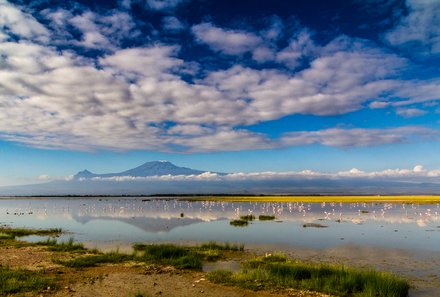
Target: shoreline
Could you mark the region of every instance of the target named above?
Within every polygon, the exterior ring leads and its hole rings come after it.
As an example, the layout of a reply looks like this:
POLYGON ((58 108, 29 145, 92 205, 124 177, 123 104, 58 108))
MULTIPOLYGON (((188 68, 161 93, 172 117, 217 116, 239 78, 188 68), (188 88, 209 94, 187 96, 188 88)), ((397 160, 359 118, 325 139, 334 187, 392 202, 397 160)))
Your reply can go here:
POLYGON ((48 200, 57 199, 81 199, 85 198, 104 199, 128 199, 132 198, 139 199, 164 200, 193 201, 235 202, 276 202, 280 203, 289 202, 318 203, 400 203, 423 204, 433 204, 440 203, 440 195, 57 195, 41 196, 0 196, 0 200, 6 200, 15 199, 19 200, 34 199, 48 200))

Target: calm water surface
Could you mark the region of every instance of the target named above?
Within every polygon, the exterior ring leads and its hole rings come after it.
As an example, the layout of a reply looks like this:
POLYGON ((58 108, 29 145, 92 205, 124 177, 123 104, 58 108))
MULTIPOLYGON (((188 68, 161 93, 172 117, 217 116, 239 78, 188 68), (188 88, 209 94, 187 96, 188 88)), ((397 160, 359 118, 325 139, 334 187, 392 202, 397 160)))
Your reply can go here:
MULTIPOLYGON (((142 198, 46 198, 0 199, 0 224, 16 227, 47 228, 61 228, 70 232, 61 237, 61 241, 72 237, 88 246, 104 247, 108 246, 129 245, 136 242, 203 242, 211 240, 257 244, 280 244, 324 249, 349 243, 361 245, 424 251, 440 251, 440 205, 395 204, 369 203, 278 203, 246 202, 242 203, 220 202, 188 202, 175 199, 152 199, 144 202, 142 198), (231 220, 247 214, 268 214, 277 216, 275 221, 255 221, 246 227, 234 227, 229 224, 231 220), (308 223, 314 223, 326 226, 325 228, 303 227, 308 223)), ((42 238, 29 237, 32 242, 42 238)))

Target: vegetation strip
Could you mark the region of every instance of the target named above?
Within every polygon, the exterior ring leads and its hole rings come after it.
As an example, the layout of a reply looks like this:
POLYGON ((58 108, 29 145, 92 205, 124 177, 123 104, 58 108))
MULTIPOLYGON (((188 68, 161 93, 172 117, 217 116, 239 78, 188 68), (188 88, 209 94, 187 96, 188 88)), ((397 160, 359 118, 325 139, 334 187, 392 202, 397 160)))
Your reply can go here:
POLYGON ((209 242, 199 246, 191 247, 181 246, 170 244, 135 244, 133 248, 135 252, 132 254, 125 254, 117 252, 102 253, 82 256, 67 260, 58 261, 58 263, 70 268, 82 268, 91 267, 106 263, 113 264, 122 263, 130 261, 142 262, 149 264, 169 265, 182 269, 192 269, 201 270, 203 261, 215 261, 223 257, 221 251, 244 251, 244 245, 224 243, 226 244, 219 244, 215 242, 209 242))
POLYGON ((258 219, 261 221, 275 220, 275 215, 259 215, 258 219))
POLYGON ((0 267, 0 293, 2 296, 15 293, 32 292, 40 291, 49 288, 55 287, 55 283, 53 279, 45 275, 41 272, 35 272, 27 270, 21 269, 12 269, 4 267, 0 267))
MULTIPOLYGON (((207 278, 213 282, 258 290, 263 289, 297 289, 320 292, 343 297, 353 296, 360 297, 407 297, 409 288, 408 281, 388 273, 371 270, 362 270, 345 267, 341 265, 316 264, 290 260, 281 254, 268 255, 243 262, 241 272, 235 272, 218 270, 208 273, 207 278)), ((69 268, 82 268, 95 266, 108 263, 116 264, 131 261, 149 264, 170 265, 177 268, 201 270, 203 261, 215 261, 226 256, 224 252, 230 252, 244 251, 244 245, 237 244, 209 242, 198 246, 181 246, 170 244, 137 244, 133 246, 134 251, 131 255, 117 252, 101 253, 96 250, 89 250, 79 243, 75 243, 72 238, 67 242, 58 242, 54 238, 33 245, 47 246, 48 250, 57 252, 88 253, 65 260, 55 261, 69 268)), ((48 275, 43 271, 38 272, 21 269, 12 269, 0 266, 0 295, 31 292, 39 292, 56 287, 55 278, 48 275)), ((35 230, 4 228, 2 234, 15 237, 33 234, 44 235, 52 235, 61 233, 61 229, 35 230)), ((2 237, 0 243, 6 244, 21 243, 10 237, 2 237)), ((248 217, 245 223, 254 218, 248 217)))
POLYGON ((0 227, 0 234, 2 234, 4 239, 5 238, 11 238, 27 236, 31 235, 48 236, 54 236, 58 235, 62 233, 62 229, 55 228, 51 229, 36 229, 16 228, 4 227, 0 227))
POLYGON ((285 289, 290 288, 307 290, 321 292, 337 296, 343 296, 372 297, 376 296, 385 297, 408 297, 409 285, 407 281, 391 274, 387 273, 370 270, 359 270, 342 266, 323 264, 315 264, 289 260, 283 254, 277 254, 256 258, 248 261, 243 264, 243 269, 237 273, 219 270, 208 273, 208 279, 212 282, 243 287, 256 290, 262 289, 283 288, 285 289))
POLYGON ((187 201, 211 201, 234 202, 294 202, 315 203, 330 202, 353 203, 399 203, 422 204, 429 204, 440 203, 440 195, 424 196, 420 195, 410 196, 355 196, 339 196, 335 195, 325 196, 231 196, 212 196, 196 196, 180 198, 178 200, 187 201))

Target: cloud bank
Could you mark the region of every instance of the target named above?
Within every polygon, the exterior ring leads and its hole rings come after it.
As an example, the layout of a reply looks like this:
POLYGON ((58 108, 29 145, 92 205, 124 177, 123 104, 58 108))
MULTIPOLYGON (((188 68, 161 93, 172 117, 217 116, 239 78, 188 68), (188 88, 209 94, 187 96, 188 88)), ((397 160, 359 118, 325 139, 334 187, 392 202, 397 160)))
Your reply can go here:
MULTIPOLYGON (((265 149, 315 144, 347 148, 399 143, 425 139, 438 140, 438 131, 432 128, 404 125, 399 127, 379 128, 333 127, 315 131, 298 131, 293 128, 279 136, 256 132, 248 127, 292 115, 335 116, 365 109, 395 107, 397 114, 406 117, 421 116, 427 113, 414 105, 440 100, 440 79, 434 78, 425 80, 403 79, 398 74, 411 68, 411 61, 369 41, 341 35, 324 43, 316 41, 308 28, 300 28, 290 35, 285 45, 279 45, 280 36, 286 35, 282 22, 275 18, 267 29, 256 31, 220 27, 211 22, 203 22, 188 26, 172 15, 162 20, 163 33, 150 24, 139 25, 130 10, 93 11, 89 9, 50 8, 40 11, 0 0, 0 138, 44 149, 91 150, 147 150, 171 152, 202 152, 265 149), (193 46, 202 45, 221 59, 231 59, 236 62, 212 68, 197 60, 185 58, 183 44, 159 38, 162 34, 186 31, 193 46), (145 37, 141 27, 151 29, 145 37)), ((435 23, 437 6, 434 0, 409 3, 410 12, 385 37, 392 46, 401 46, 413 40, 427 45, 431 53, 437 53, 438 26, 427 26, 435 23), (419 34, 404 34, 418 27, 426 28, 419 34)), ((146 8, 155 11, 168 11, 184 5, 184 1, 149 1, 144 2, 146 8)), ((133 4, 126 1, 125 8, 133 4)))

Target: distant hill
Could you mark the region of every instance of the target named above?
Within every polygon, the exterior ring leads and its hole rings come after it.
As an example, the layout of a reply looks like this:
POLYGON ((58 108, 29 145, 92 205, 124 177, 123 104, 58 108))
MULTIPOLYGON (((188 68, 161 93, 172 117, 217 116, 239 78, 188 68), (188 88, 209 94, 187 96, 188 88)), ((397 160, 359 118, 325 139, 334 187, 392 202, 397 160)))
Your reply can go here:
POLYGON ((126 176, 141 177, 156 176, 169 175, 173 176, 180 175, 197 175, 207 172, 205 171, 197 170, 189 168, 177 166, 170 162, 166 161, 153 161, 151 162, 147 162, 137 167, 121 172, 117 173, 113 173, 97 174, 93 173, 88 170, 84 170, 77 173, 74 177, 75 180, 84 179, 89 179, 95 177, 115 177, 126 176))

